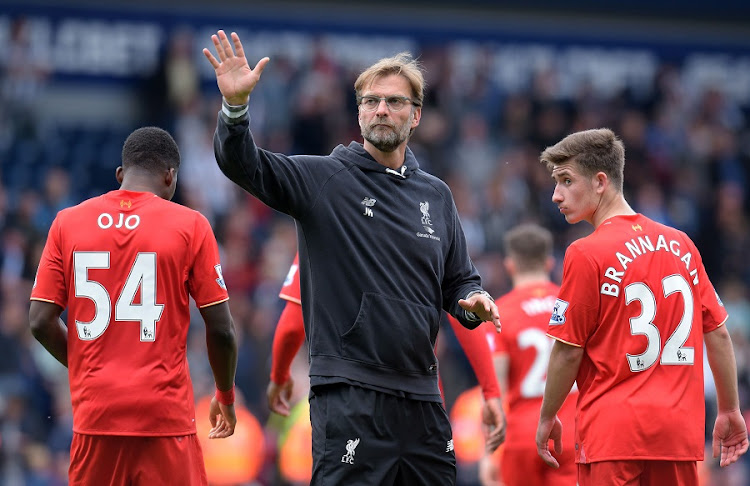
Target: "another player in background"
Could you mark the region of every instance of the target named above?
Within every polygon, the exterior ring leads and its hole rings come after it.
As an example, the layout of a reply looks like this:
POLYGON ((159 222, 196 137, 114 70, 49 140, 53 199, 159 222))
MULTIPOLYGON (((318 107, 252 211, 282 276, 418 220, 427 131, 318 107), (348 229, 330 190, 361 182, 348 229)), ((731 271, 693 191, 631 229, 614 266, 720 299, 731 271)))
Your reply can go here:
MULTIPOLYGON (((296 254, 281 290, 279 296, 287 302, 278 321, 274 335, 271 372, 267 393, 269 407, 272 411, 284 416, 289 416, 291 405, 290 401, 294 384, 290 371, 292 361, 302 345, 305 338, 302 311, 298 265, 299 255, 296 254)), ((503 442, 505 435, 505 419, 500 398, 500 390, 493 369, 489 347, 483 333, 471 331, 465 328, 456 320, 448 315, 449 322, 473 369, 481 388, 484 399, 482 414, 484 426, 486 446, 489 452, 494 451, 503 442)))
POLYGON ((59 212, 51 226, 32 291, 29 316, 32 333, 59 362, 68 367, 73 411, 73 434, 69 475, 70 485, 145 485, 158 484, 207 485, 201 448, 196 434, 194 397, 186 355, 188 329, 190 325, 189 297, 194 299, 205 321, 208 356, 218 390, 210 405, 211 439, 232 436, 236 423, 234 407, 234 382, 237 360, 237 345, 216 241, 208 221, 200 213, 169 201, 174 195, 180 161, 178 146, 166 130, 147 126, 131 133, 123 145, 122 164, 115 172, 121 188, 59 212), (67 325, 59 317, 67 309, 67 325))
POLYGON ((456 484, 456 469, 451 426, 442 403, 434 346, 443 312, 450 313, 471 330, 488 320, 501 329, 494 299, 481 287, 481 278, 471 260, 452 194, 446 183, 422 170, 407 142, 421 120, 425 80, 419 63, 406 52, 380 60, 363 71, 354 83, 358 121, 364 141, 337 146, 329 156, 283 155, 257 147, 250 128, 249 99, 269 59, 265 56, 250 69, 238 34, 220 31, 211 37, 216 54, 202 50, 214 70, 223 99, 213 143, 218 165, 230 179, 268 206, 295 218, 297 226, 302 304, 309 355, 311 390, 309 403, 313 437, 313 484, 456 484))
POLYGON ((534 441, 546 378, 547 366, 553 341, 546 333, 559 288, 549 277, 554 264, 552 253, 553 237, 549 231, 536 224, 527 223, 516 227, 506 233, 504 240, 505 257, 503 263, 512 280, 513 290, 496 301, 503 324, 503 333, 497 333, 491 328, 487 329, 488 338, 494 342, 494 357, 498 380, 507 406, 506 441, 498 454, 484 456, 480 465, 480 480, 484 486, 496 485, 515 486, 576 485, 576 472, 574 447, 575 403, 579 394, 575 388, 565 400, 559 415, 563 424, 564 452, 558 456, 559 469, 549 468, 538 456, 534 441))
POLYGON ((697 461, 704 458, 704 421, 703 342, 717 389, 718 413, 713 432, 713 454, 724 467, 738 460, 748 449, 747 428, 739 407, 737 373, 732 343, 726 327, 726 312, 705 271, 700 254, 688 235, 635 213, 623 196, 624 145, 610 129, 593 129, 572 134, 542 152, 540 159, 551 171, 555 184, 553 199, 568 223, 589 222, 594 228, 593 234, 572 243, 566 251, 562 284, 549 325, 548 334, 555 338, 536 437, 537 449, 543 460, 553 467, 560 466, 549 450, 550 439, 558 452, 561 446, 561 424, 557 414, 575 380, 580 390, 576 419, 576 457, 579 485, 698 485, 697 461))

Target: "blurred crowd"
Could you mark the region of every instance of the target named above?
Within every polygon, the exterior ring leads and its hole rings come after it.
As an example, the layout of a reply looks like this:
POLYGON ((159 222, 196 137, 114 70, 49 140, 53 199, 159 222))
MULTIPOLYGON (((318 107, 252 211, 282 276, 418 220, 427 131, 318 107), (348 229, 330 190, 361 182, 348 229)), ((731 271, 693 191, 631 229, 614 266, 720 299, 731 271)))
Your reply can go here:
MULTIPOLYGON (((219 172, 213 156, 212 137, 220 101, 216 87, 202 79, 199 52, 209 39, 196 39, 189 30, 174 31, 157 72, 133 89, 143 104, 140 119, 113 126, 68 125, 47 119, 37 100, 54 83, 45 65, 27 61, 31 41, 19 20, 0 70, 0 485, 65 485, 72 423, 66 371, 33 339, 28 328, 28 298, 49 225, 58 210, 117 187, 114 175, 124 137, 137 126, 158 125, 173 133, 183 153, 176 201, 201 211, 211 222, 220 244, 225 279, 240 343, 237 387, 245 407, 261 424, 266 445, 255 484, 286 484, 277 471, 279 419, 270 417, 265 400, 273 333, 282 305, 277 293, 297 249, 294 220, 267 208, 234 186, 219 172)), ((554 279, 559 281, 565 246, 591 231, 585 224, 569 226, 551 203, 552 181, 538 159, 539 152, 574 130, 608 126, 621 136, 626 146, 625 193, 637 212, 685 231, 698 244, 710 276, 728 310, 738 364, 742 408, 750 413, 750 238, 748 183, 750 164, 750 106, 740 104, 717 87, 687 92, 682 66, 663 62, 647 90, 601 93, 584 81, 572 92, 562 89, 555 70, 540 70, 525 88, 509 92, 494 83, 489 61, 470 71, 457 65, 449 44, 420 47, 416 53, 426 70, 427 92, 422 120, 409 143, 423 169, 444 179, 452 189, 474 260, 482 276, 484 287, 497 297, 510 289, 510 282, 501 265, 503 232, 524 221, 537 221, 554 231, 557 262, 554 279)), ((336 144, 360 139, 352 84, 361 66, 343 64, 319 48, 304 62, 276 56, 271 61, 250 101, 251 127, 259 146, 286 154, 328 154, 336 144)), ((447 325, 438 347, 447 407, 476 382, 447 325)), ((202 319, 196 311, 190 332, 189 359, 197 399, 213 392, 213 380, 206 357, 202 319)), ((747 460, 722 472, 708 454, 706 485, 749 484, 750 470, 747 460)), ((712 423, 714 396, 709 373, 706 380, 708 425, 712 423)), ((295 364, 297 382, 304 386, 304 358, 295 364)), ((489 48, 476 44, 476 56, 490 56, 489 48)), ((476 478, 466 473, 458 475, 469 484, 476 478)), ((302 388, 296 398, 306 398, 302 388)))

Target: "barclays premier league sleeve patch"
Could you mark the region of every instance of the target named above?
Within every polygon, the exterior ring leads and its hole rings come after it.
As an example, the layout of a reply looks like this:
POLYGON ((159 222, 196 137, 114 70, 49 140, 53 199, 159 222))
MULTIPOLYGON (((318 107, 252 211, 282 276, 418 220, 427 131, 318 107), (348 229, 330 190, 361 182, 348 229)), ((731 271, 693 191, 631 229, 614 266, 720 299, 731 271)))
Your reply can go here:
POLYGON ((555 302, 552 315, 551 315, 549 323, 550 326, 555 325, 562 325, 565 321, 565 313, 569 305, 569 303, 558 298, 555 302))
POLYGON ((214 266, 218 278, 215 279, 216 282, 222 289, 227 290, 227 289, 224 278, 222 272, 221 266, 222 265, 218 264, 214 266))

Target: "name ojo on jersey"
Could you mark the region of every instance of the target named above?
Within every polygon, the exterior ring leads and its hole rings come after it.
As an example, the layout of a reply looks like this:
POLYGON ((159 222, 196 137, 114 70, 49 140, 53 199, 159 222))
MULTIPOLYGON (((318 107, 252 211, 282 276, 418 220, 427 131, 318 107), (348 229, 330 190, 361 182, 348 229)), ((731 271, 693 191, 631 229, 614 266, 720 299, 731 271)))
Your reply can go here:
POLYGON ((122 213, 119 213, 117 224, 114 224, 114 218, 109 213, 103 213, 98 216, 97 222, 98 226, 103 229, 107 229, 113 226, 118 229, 124 226, 126 229, 131 230, 136 228, 140 223, 140 216, 133 214, 126 216, 122 213))
POLYGON ((626 250, 622 252, 617 251, 615 255, 623 271, 619 271, 614 267, 608 267, 603 276, 616 282, 617 284, 604 282, 601 287, 601 294, 608 295, 616 297, 619 296, 619 285, 628 267, 637 257, 647 252, 665 251, 672 254, 683 262, 693 280, 694 285, 698 285, 697 268, 690 269, 692 258, 691 252, 681 253, 680 242, 672 240, 667 241, 664 235, 659 235, 655 246, 648 236, 638 237, 625 242, 626 250))

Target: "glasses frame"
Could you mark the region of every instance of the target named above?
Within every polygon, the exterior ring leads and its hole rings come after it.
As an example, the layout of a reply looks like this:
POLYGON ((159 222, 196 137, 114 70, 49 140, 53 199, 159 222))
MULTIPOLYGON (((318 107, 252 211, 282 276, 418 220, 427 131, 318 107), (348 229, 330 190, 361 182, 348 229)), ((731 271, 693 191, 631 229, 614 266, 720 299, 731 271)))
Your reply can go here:
POLYGON ((365 95, 363 96, 357 96, 357 105, 367 112, 373 112, 377 110, 381 102, 385 101, 387 108, 393 112, 398 112, 404 109, 409 104, 416 107, 422 106, 419 102, 408 97, 397 95, 383 97, 379 97, 374 95, 365 95), (393 99, 397 99, 406 102, 404 106, 395 110, 388 101, 393 99), (377 104, 373 108, 369 109, 362 104, 367 99, 378 100, 377 104))

